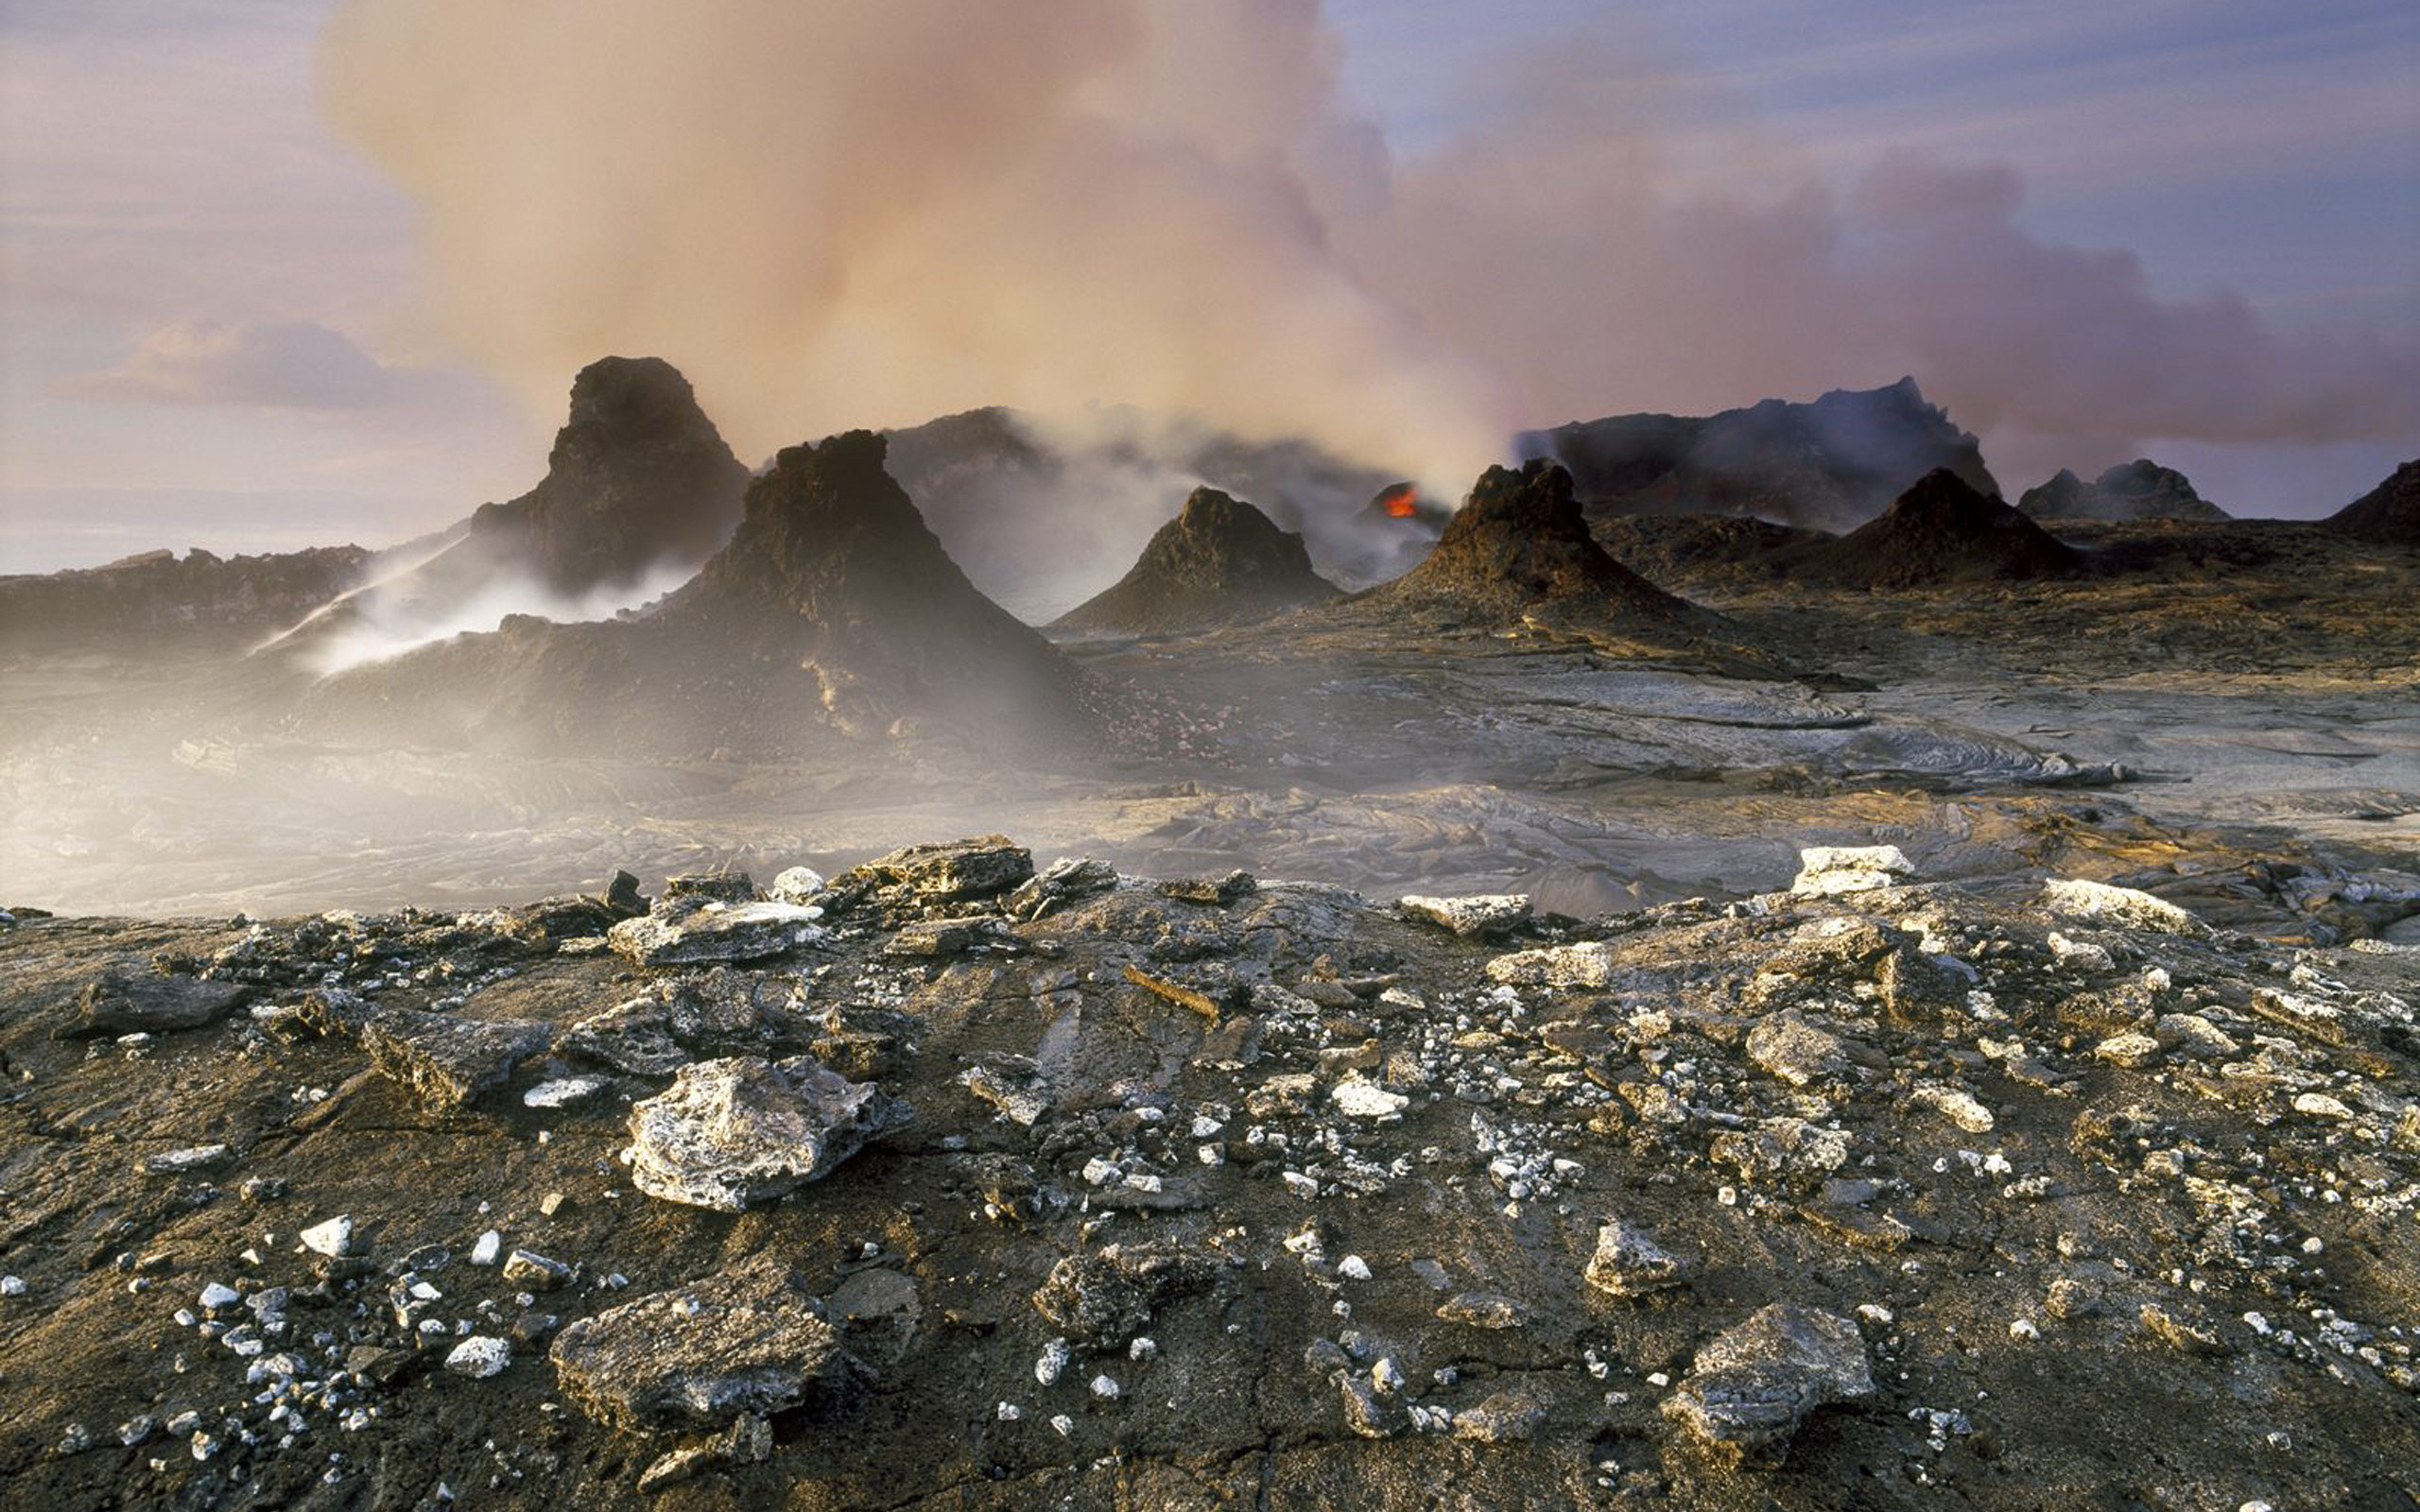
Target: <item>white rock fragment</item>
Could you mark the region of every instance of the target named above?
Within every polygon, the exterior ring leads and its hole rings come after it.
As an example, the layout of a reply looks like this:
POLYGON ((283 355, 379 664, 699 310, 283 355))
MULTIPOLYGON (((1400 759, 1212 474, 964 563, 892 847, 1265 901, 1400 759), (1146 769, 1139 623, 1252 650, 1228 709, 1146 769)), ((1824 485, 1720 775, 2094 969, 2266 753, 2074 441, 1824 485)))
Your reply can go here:
POLYGON ((1443 897, 1413 895, 1399 898, 1397 907, 1407 917, 1433 923, 1468 938, 1506 934, 1529 919, 1533 909, 1530 897, 1521 894, 1443 897))
POLYGON ((205 1285, 198 1297, 198 1303, 205 1312, 221 1310, 233 1307, 241 1301, 241 1294, 222 1283, 214 1281, 205 1285))
POLYGON ((1348 1254, 1338 1264, 1338 1273, 1345 1279, 1357 1281, 1365 1281, 1372 1279, 1372 1271, 1364 1259, 1357 1254, 1348 1254))
POLYGON ((2060 913, 2122 927, 2154 932, 2186 935, 2202 933, 2202 924, 2187 910, 2145 892, 2082 879, 2048 879, 2043 885, 2045 905, 2060 913))
POLYGON ((223 1160, 229 1155, 229 1146, 219 1143, 181 1148, 148 1156, 142 1161, 142 1167, 147 1174, 169 1175, 207 1168, 223 1160))
POLYGON ((556 1108, 573 1105, 595 1095, 611 1085, 609 1078, 595 1074, 547 1080, 528 1089, 523 1095, 524 1106, 533 1108, 556 1108))
POLYGON ((1096 1398, 1107 1400, 1115 1400, 1121 1396, 1121 1388, 1118 1383, 1105 1373, 1096 1375, 1090 1383, 1089 1389, 1096 1398))
POLYGON ((0 1297, 24 1297, 27 1291, 26 1284, 22 1278, 13 1275, 0 1276, 0 1297))
POLYGON ((2354 1118, 2354 1110, 2342 1100, 2325 1093, 2308 1091, 2296 1095, 2292 1104, 2293 1111, 2306 1116, 2342 1120, 2354 1118))
POLYGON ((698 1061, 681 1068, 668 1091, 632 1106, 629 1121, 631 1143, 623 1157, 639 1190, 657 1198, 727 1211, 774 1200, 821 1177, 869 1143, 913 1121, 909 1107, 869 1083, 853 1083, 806 1055, 773 1062, 748 1057, 698 1061))
MULTIPOLYGON (((801 866, 786 868, 773 878, 769 890, 771 897, 778 902, 804 907, 813 896, 824 889, 825 878, 811 868, 801 866)), ((809 917, 820 917, 821 910, 816 909, 809 917)))
POLYGON ((470 1263, 475 1265, 486 1266, 497 1264, 502 1253, 502 1236, 500 1231, 492 1228, 483 1232, 475 1242, 469 1256, 470 1263))
POLYGON ((320 1254, 333 1258, 342 1258, 350 1253, 354 1228, 353 1220, 346 1214, 340 1214, 302 1230, 298 1237, 305 1247, 320 1254))
POLYGON ((2074 940, 2056 931, 2050 931, 2046 941, 2059 965, 2075 971, 2105 972, 2115 971, 2115 962, 2109 952, 2102 946, 2086 941, 2074 940))
POLYGON ((1940 1113, 1962 1131, 1979 1134, 1992 1131, 1996 1125, 1995 1116, 1979 1100, 1962 1089, 1935 1083, 1917 1086, 1912 1094, 1914 1101, 1940 1113))
POLYGON ((1789 889, 1795 897, 1831 896, 1899 885, 1903 880, 1913 875, 1915 867, 1896 846, 1886 845, 1871 847, 1816 847, 1800 850, 1801 869, 1789 889))
POLYGON ((1373 1083, 1356 1079, 1340 1082, 1331 1091, 1331 1101, 1340 1112, 1349 1117, 1377 1119, 1397 1117, 1409 1106, 1410 1098, 1392 1092, 1373 1083))
POLYGON ((996 1419, 1003 1422, 1013 1422, 1021 1420, 1024 1415, 1022 1409, 1014 1403, 1003 1400, 997 1405, 995 1412, 996 1419))
POLYGON ((443 1363, 447 1371, 472 1379, 486 1379, 501 1373, 510 1363, 510 1344, 504 1338, 483 1335, 473 1335, 463 1339, 449 1351, 443 1363))
POLYGON ((1055 1385, 1062 1377, 1072 1357, 1072 1348, 1065 1338, 1053 1338, 1045 1347, 1035 1365, 1033 1373, 1038 1383, 1046 1387, 1055 1385))

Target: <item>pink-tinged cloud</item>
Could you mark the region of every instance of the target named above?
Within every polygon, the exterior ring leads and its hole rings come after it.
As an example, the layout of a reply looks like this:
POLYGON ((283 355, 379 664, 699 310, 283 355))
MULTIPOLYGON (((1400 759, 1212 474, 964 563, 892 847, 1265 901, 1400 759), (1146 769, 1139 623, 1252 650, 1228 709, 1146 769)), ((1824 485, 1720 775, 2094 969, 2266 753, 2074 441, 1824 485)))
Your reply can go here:
POLYGON ((190 321, 167 325, 151 333, 120 361, 105 370, 60 379, 51 390, 57 397, 87 400, 299 410, 368 410, 423 403, 452 387, 450 380, 381 364, 343 335, 310 321, 190 321))
POLYGON ((1074 0, 1028 11, 969 0, 897 0, 885 6, 727 0, 698 9, 646 0, 349 0, 330 26, 324 81, 335 120, 414 198, 441 323, 462 349, 525 392, 553 394, 566 372, 603 351, 650 351, 677 362, 744 450, 762 451, 821 426, 904 421, 991 402, 1061 412, 1100 398, 1185 414, 1248 437, 1309 436, 1341 455, 1457 487, 1517 428, 1633 408, 1703 409, 1911 374, 1985 438, 2025 433, 2080 463, 2153 438, 2305 445, 2408 437, 2420 411, 2420 353, 2408 334, 2324 341, 2273 329, 2238 297, 2167 298, 2129 254, 2059 246, 2024 225, 2019 174, 1897 156, 1875 163, 1853 193, 1744 144, 1692 141, 1687 115, 1607 50, 1569 45, 1500 79, 1509 107, 1417 155, 1392 156, 1338 89, 1335 44, 1317 0, 1074 0))

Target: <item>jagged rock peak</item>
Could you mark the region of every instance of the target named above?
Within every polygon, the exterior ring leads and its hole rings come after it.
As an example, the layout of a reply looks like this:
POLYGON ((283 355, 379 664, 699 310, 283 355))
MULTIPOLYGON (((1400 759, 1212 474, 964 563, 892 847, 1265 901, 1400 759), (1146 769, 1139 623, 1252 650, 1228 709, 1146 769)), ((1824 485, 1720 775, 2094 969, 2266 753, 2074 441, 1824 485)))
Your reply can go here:
POLYGON ((2084 558, 2011 506, 1979 491, 1954 471, 1939 467, 1903 492, 1881 516, 1843 538, 1808 551, 1805 568, 1811 576, 1876 587, 1984 580, 2016 580, 2064 575, 2080 569, 2084 558))
POLYGON ((2086 485, 2070 470, 2063 469, 2049 480, 2021 496, 2017 507, 2035 519, 2064 518, 2123 521, 2164 519, 2217 521, 2228 518, 2224 511, 2202 498, 2185 474, 2143 457, 2106 469, 2093 484, 2086 485))
POLYGON ((2381 544, 2420 545, 2420 460, 2406 461, 2377 488, 2327 519, 2325 524, 2337 533, 2381 544))
POLYGON ((657 358, 606 357, 584 368, 574 380, 567 421, 557 433, 545 478, 522 497, 478 509, 469 525, 481 556, 533 573, 556 590, 575 593, 636 578, 659 563, 700 563, 730 537, 747 476, 677 369, 657 358))
POLYGON ((1128 574, 1116 584, 1055 622, 1058 628, 1150 633, 1238 622, 1337 596, 1338 590, 1315 573, 1302 536, 1282 529, 1253 506, 1204 485, 1189 495, 1176 517, 1157 531, 1128 574))
POLYGON ((818 597, 837 590, 869 589, 902 578, 927 578, 946 588, 952 597, 977 596, 923 521, 910 498, 886 470, 887 439, 877 433, 858 429, 780 450, 770 468, 747 487, 743 519, 731 542, 678 598, 752 588, 776 593, 785 606, 811 615, 818 597))
POLYGON ((598 453, 664 441, 691 442, 717 451, 724 449, 717 431, 698 403, 691 384, 673 365, 659 358, 608 356, 589 364, 574 377, 567 420, 557 435, 549 464, 558 469, 576 464, 598 453))
POLYGON ((1945 410, 1927 400, 1912 376, 1872 390, 1834 389, 1806 404, 1773 399, 1703 418, 1640 413, 1580 421, 1517 438, 1522 455, 1552 456, 1573 470, 1576 490, 1590 515, 1698 513, 1754 515, 1794 525, 1846 530, 1874 517, 1899 492, 1932 467, 1948 467, 1986 495, 2001 491, 1982 460, 1977 438, 1955 424, 1945 410))
POLYGON ((1533 458, 1515 469, 1494 465, 1479 477, 1466 502, 1448 523, 1428 558, 1384 592, 1395 597, 1451 597, 1474 609, 1501 610, 1517 617, 1527 607, 1547 601, 1585 600, 1593 608, 1673 617, 1687 607, 1616 561, 1594 541, 1575 494, 1571 474, 1558 463, 1533 458))

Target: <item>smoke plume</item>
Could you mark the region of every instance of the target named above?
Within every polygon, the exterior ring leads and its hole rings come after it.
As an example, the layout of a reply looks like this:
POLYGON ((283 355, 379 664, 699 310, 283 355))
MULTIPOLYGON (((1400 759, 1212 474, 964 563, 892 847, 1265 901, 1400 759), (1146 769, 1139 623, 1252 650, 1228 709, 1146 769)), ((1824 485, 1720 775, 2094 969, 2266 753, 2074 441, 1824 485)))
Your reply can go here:
POLYGON ((1520 429, 1629 408, 1702 409, 1913 374, 1968 427, 2066 449, 2080 466, 2145 438, 2322 442, 2405 436, 2420 409, 2420 356, 2386 343, 2302 340, 2270 329, 2238 299, 2163 300, 2129 255, 2050 246, 2021 228, 2014 173, 1885 161, 1845 194, 1749 145, 1744 166, 1672 151, 1649 94, 1629 94, 1585 46, 1500 80, 1516 104, 1418 158, 1398 160, 1340 96, 1337 44, 1313 0, 1061 0, 1017 7, 982 0, 351 0, 327 33, 323 87, 334 118, 419 202, 431 288, 453 340, 539 401, 600 352, 655 352, 682 367, 745 455, 853 424, 900 424, 992 403, 1053 413, 1099 400, 1183 415, 1247 438, 1309 437, 1340 456, 1457 490, 1520 429))

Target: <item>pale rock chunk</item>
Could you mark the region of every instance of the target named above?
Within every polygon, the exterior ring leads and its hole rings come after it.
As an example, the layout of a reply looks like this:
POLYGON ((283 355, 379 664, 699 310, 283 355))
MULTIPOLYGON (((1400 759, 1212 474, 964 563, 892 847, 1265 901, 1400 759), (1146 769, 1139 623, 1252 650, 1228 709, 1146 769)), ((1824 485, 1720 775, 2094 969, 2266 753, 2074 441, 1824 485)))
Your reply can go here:
POLYGON ((1496 957, 1486 964, 1485 971, 1490 980, 1509 986, 1530 986, 1603 988, 1610 981, 1614 966, 1614 948, 1605 942, 1592 941, 1518 952, 1496 957))
POLYGON ((1972 1094, 1961 1089, 1937 1083, 1927 1083, 1917 1087, 1911 1094, 1914 1101, 1940 1113, 1962 1130, 1974 1134, 1990 1133, 1996 1127, 1996 1120, 1990 1109, 1972 1094))
POLYGON ((2045 881, 2043 892, 2045 904, 2055 912, 2109 925, 2160 933, 2192 935, 2201 933, 2203 926, 2188 911, 2148 893, 2083 879, 2052 879, 2045 881))
POLYGON ((1386 1119, 1399 1117, 1409 1105, 1410 1099, 1372 1083, 1356 1079, 1340 1082, 1332 1090, 1330 1100, 1340 1113, 1355 1118, 1386 1119))
POLYGON ((1914 874, 1915 867, 1896 846, 1886 845, 1871 847, 1810 847, 1800 850, 1801 868, 1789 889, 1794 896, 1832 896, 1898 885, 1914 874))
POLYGON ((298 1236, 304 1246, 320 1254, 333 1258, 341 1258, 350 1254, 354 1229, 354 1222, 349 1215, 340 1214, 302 1230, 298 1236))
POLYGON ((510 1349, 508 1341, 497 1336, 473 1335, 463 1339, 449 1351, 443 1363, 444 1368, 453 1373, 472 1379, 486 1379, 501 1373, 510 1364, 510 1349))
POLYGON ((1508 894, 1446 897, 1409 895, 1399 898, 1397 907, 1407 917, 1435 924, 1464 937, 1494 937, 1512 932, 1531 918, 1532 901, 1527 894, 1508 894))
POLYGON ((632 1142, 625 1156, 639 1190, 664 1199, 733 1212, 775 1198, 821 1177, 870 1141, 913 1121, 909 1107, 869 1084, 852 1083, 807 1056, 771 1062, 753 1057, 695 1062, 683 1068, 666 1092, 633 1105, 629 1120, 632 1142))

